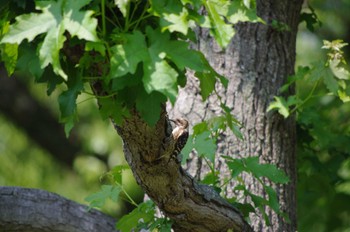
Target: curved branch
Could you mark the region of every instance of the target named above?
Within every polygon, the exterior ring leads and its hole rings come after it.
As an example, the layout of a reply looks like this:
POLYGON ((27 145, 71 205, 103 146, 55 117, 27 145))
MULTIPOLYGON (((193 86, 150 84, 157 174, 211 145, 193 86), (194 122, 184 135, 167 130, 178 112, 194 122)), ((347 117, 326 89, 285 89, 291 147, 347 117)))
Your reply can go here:
POLYGON ((155 127, 150 127, 140 118, 136 112, 129 118, 125 120, 122 126, 116 126, 116 129, 123 139, 125 156, 138 182, 150 197, 166 215, 174 221, 173 228, 177 231, 226 231, 230 229, 234 231, 252 231, 251 227, 246 223, 239 211, 219 196, 211 187, 199 184, 188 174, 183 170, 177 160, 170 155, 174 150, 174 142, 171 136, 171 126, 168 121, 167 115, 165 110, 162 111, 161 117, 155 127))
POLYGON ((17 187, 0 187, 0 231, 65 231, 73 232, 84 231, 88 232, 99 231, 117 231, 114 229, 115 221, 113 218, 93 209, 87 212, 87 206, 79 204, 53 193, 42 190, 17 187))

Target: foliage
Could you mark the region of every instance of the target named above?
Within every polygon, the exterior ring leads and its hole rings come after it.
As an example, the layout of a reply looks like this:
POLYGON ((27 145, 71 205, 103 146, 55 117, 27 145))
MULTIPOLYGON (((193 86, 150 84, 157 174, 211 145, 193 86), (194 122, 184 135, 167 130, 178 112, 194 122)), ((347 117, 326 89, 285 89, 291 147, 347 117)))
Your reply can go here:
MULTIPOLYGON (((195 40, 194 26, 207 27, 220 46, 225 47, 235 33, 234 24, 240 21, 263 22, 255 13, 255 2, 247 0, 227 1, 223 0, 201 1, 197 0, 167 1, 154 0, 150 1, 133 0, 117 1, 98 0, 19 1, 5 0, 0 9, 0 56, 9 74, 18 70, 30 73, 36 81, 47 84, 47 93, 56 96, 67 135, 78 119, 77 98, 83 93, 98 101, 102 118, 111 118, 119 124, 130 115, 130 109, 136 107, 143 119, 151 125, 157 123, 161 104, 168 100, 174 104, 179 88, 186 84, 185 72, 190 69, 200 81, 202 99, 206 100, 213 92, 217 82, 227 86, 227 80, 212 68, 201 53, 189 48, 189 42, 195 40), (208 14, 197 14, 203 8, 208 14)), ((350 111, 342 104, 350 101, 349 76, 343 52, 345 44, 342 40, 325 41, 323 47, 327 52, 327 59, 320 59, 308 66, 298 67, 296 72, 281 89, 281 96, 276 96, 268 110, 276 110, 286 118, 297 112, 299 143, 299 181, 298 185, 300 208, 307 209, 327 208, 335 221, 345 218, 349 212, 341 203, 349 200, 349 148, 344 145, 349 138, 349 125, 341 114, 348 115, 350 111), (286 92, 296 83, 297 94, 285 97, 286 92), (341 123, 335 126, 333 120, 341 123)), ((281 215, 276 194, 262 179, 267 178, 273 183, 285 184, 288 178, 273 166, 265 164, 259 165, 256 157, 237 159, 225 157, 232 176, 223 183, 234 180, 238 183, 235 190, 252 199, 252 204, 239 204, 236 198, 229 200, 247 216, 258 210, 266 217, 263 208, 268 206, 281 215), (264 199, 249 192, 239 177, 244 173, 251 175, 260 182, 268 195, 268 199, 264 199)), ((130 231, 132 227, 170 231, 171 223, 167 218, 154 218, 154 204, 150 202, 137 205, 122 184, 122 174, 127 167, 117 166, 103 177, 111 180, 101 187, 101 191, 88 197, 91 207, 101 207, 109 199, 115 201, 122 197, 135 206, 135 210, 120 220, 117 226, 121 231, 130 231)), ((195 150, 207 163, 211 170, 201 182, 211 185, 219 192, 223 187, 219 174, 215 169, 216 141, 222 132, 229 129, 239 138, 244 139, 239 131, 240 125, 222 103, 223 115, 196 125, 187 145, 183 151, 185 161, 190 151, 195 150)), ((315 31, 321 24, 315 9, 310 7, 302 13, 301 19, 309 30, 315 31)), ((273 19, 270 26, 280 31, 290 30, 287 25, 273 19)), ((305 226, 310 219, 301 211, 301 224, 305 226)), ((327 227, 328 231, 338 226, 330 222, 327 227)), ((319 215, 321 210, 311 210, 312 215, 319 215)), ((323 219, 331 216, 322 214, 323 219)))
POLYGON ((224 78, 214 71, 201 53, 189 48, 189 40, 194 37, 193 28, 197 25, 209 28, 221 46, 226 46, 234 34, 234 28, 225 22, 224 18, 231 23, 259 20, 254 13, 254 8, 249 8, 251 2, 209 1, 118 1, 86 1, 62 0, 58 1, 35 1, 35 10, 31 8, 28 14, 29 3, 22 5, 15 2, 8 2, 6 11, 13 7, 23 7, 24 14, 17 16, 13 24, 13 15, 6 15, 2 22, 1 56, 9 73, 13 73, 18 62, 23 58, 16 54, 29 52, 25 44, 29 42, 36 47, 38 61, 27 70, 36 76, 36 80, 46 82, 50 93, 59 85, 64 85, 68 89, 62 92, 58 100, 61 112, 61 120, 66 126, 67 135, 77 120, 76 99, 80 93, 88 92, 84 83, 103 82, 103 89, 93 89, 101 107, 101 113, 105 118, 110 117, 120 124, 123 117, 129 116, 128 112, 134 105, 146 122, 153 126, 159 117, 160 105, 168 99, 174 104, 178 90, 178 85, 183 86, 185 82, 184 76, 187 69, 192 69, 200 80, 202 89, 202 96, 205 100, 213 90, 218 79, 225 84, 224 78), (201 15, 196 12, 204 5, 209 15, 201 15), (44 75, 33 70, 44 69, 49 72, 44 75), (111 113, 111 106, 116 109, 111 113))
POLYGON ((340 98, 344 102, 350 102, 350 72, 345 68, 346 62, 343 56, 342 48, 348 44, 340 40, 331 41, 324 40, 324 46, 321 48, 329 50, 327 54, 328 58, 325 62, 321 60, 314 62, 312 67, 299 67, 295 75, 288 78, 288 82, 280 88, 282 93, 288 90, 291 84, 295 83, 297 81, 309 82, 312 86, 309 95, 303 99, 300 99, 300 95, 297 94, 289 96, 286 100, 282 97, 275 97, 275 101, 270 104, 267 111, 274 110, 278 110, 278 112, 286 118, 294 112, 303 110, 302 108, 307 101, 314 97, 314 92, 322 80, 328 90, 328 95, 334 95, 340 98))
MULTIPOLYGON (((349 194, 348 175, 350 169, 348 165, 350 153, 348 146, 350 128, 348 120, 350 114, 349 107, 349 67, 345 60, 349 57, 347 44, 341 40, 325 40, 324 38, 348 37, 338 31, 342 28, 345 32, 348 27, 348 12, 342 9, 348 8, 349 4, 344 2, 339 5, 330 7, 331 1, 317 1, 312 1, 314 7, 304 10, 301 19, 306 22, 306 27, 313 32, 317 32, 323 42, 322 50, 327 53, 323 56, 321 52, 316 52, 304 47, 297 51, 301 60, 294 76, 289 77, 287 83, 281 89, 282 96, 276 96, 276 101, 270 105, 270 109, 276 109, 285 117, 289 117, 292 113, 296 113, 298 145, 297 151, 298 175, 298 231, 346 231, 349 227, 350 209, 344 205, 350 200, 349 194), (285 99, 284 95, 292 84, 296 84, 296 94, 285 99), (331 12, 337 8, 337 13, 331 12), (321 220, 314 221, 315 217, 321 220)), ((312 43, 317 44, 318 37, 313 37, 312 43)), ((305 30, 301 30, 301 34, 312 34, 305 30)))
POLYGON ((193 127, 193 134, 189 137, 189 141, 184 148, 182 152, 184 154, 182 162, 185 163, 188 157, 190 152, 195 151, 197 155, 204 159, 209 167, 211 171, 200 181, 204 184, 210 185, 219 193, 221 193, 222 189, 225 189, 227 184, 233 181, 237 183, 235 189, 238 196, 241 191, 243 196, 248 197, 252 200, 252 203, 241 204, 236 198, 227 199, 243 213, 244 217, 248 218, 250 213, 256 213, 256 208, 263 215, 267 225, 271 225, 265 211, 265 206, 268 206, 277 213, 287 218, 280 209, 276 192, 272 187, 267 185, 263 178, 269 179, 272 183, 281 184, 285 184, 289 182, 289 179, 284 172, 278 169, 273 164, 259 164, 259 157, 250 157, 238 159, 230 156, 222 156, 225 160, 228 167, 231 173, 231 177, 223 179, 215 167, 216 156, 221 155, 216 153, 217 149, 216 142, 220 135, 229 129, 239 138, 243 139, 243 138, 238 129, 240 126, 239 122, 231 115, 231 117, 219 116, 213 118, 207 121, 201 122, 193 127), (247 188, 242 180, 241 175, 244 173, 249 175, 260 183, 268 195, 268 199, 265 199, 250 192, 247 188))

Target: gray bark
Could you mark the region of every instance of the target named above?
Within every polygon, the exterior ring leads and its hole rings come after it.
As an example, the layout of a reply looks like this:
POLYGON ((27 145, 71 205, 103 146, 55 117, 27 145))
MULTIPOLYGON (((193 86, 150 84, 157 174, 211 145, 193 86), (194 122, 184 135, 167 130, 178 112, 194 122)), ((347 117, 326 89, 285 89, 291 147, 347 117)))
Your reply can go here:
MULTIPOLYGON (((259 156, 262 163, 272 163, 285 170, 291 180, 288 185, 274 185, 266 180, 266 184, 273 186, 277 193, 281 208, 289 216, 291 223, 286 222, 282 217, 278 216, 268 208, 266 211, 272 224, 269 228, 262 218, 252 215, 251 219, 254 231, 296 231, 296 159, 295 154, 296 140, 295 121, 293 116, 285 120, 282 116, 274 112, 267 113, 267 108, 275 95, 279 95, 279 89, 290 75, 294 73, 295 55, 295 46, 297 29, 302 0, 292 0, 276 1, 270 0, 268 1, 257 1, 257 7, 258 15, 264 19, 268 25, 249 23, 240 23, 235 26, 236 34, 232 42, 226 50, 219 48, 209 34, 208 30, 199 29, 197 33, 199 39, 196 48, 202 51, 216 70, 229 79, 229 85, 227 89, 217 86, 217 91, 227 106, 232 110, 232 114, 243 124, 242 132, 245 140, 241 141, 231 133, 223 134, 219 142, 218 154, 237 158, 251 156, 259 156), (280 31, 270 25, 273 19, 289 26, 290 31, 280 31)), ((194 78, 189 78, 186 88, 182 90, 173 110, 169 113, 172 118, 180 116, 188 118, 192 125, 222 113, 216 97, 212 95, 207 102, 202 103, 197 82, 194 78)), ((209 170, 201 160, 193 156, 187 167, 191 174, 200 178, 209 170)), ((267 197, 261 185, 248 176, 244 176, 245 183, 253 193, 267 197)), ((221 175, 229 175, 227 168, 219 156, 216 163, 221 175)), ((226 190, 227 196, 234 196, 232 190, 235 184, 231 183, 226 190)), ((289 93, 293 93, 292 87, 289 93)))
POLYGON ((64 232, 93 232, 100 231, 109 232, 116 231, 114 227, 116 221, 111 217, 93 209, 87 212, 87 206, 79 204, 64 198, 56 194, 41 190, 16 187, 0 187, 0 231, 8 232, 12 231, 21 232, 47 232, 57 231, 64 232))

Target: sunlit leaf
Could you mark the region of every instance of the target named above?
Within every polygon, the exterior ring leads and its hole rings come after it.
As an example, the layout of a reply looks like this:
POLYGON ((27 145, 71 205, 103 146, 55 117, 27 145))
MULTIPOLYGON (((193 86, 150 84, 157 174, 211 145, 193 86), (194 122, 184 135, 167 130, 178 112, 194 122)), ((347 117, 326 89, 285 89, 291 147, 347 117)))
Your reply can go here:
POLYGON ((111 54, 112 52, 110 63, 110 77, 113 78, 117 77, 122 76, 128 73, 134 74, 136 72, 137 66, 139 63, 145 60, 149 60, 147 50, 147 48, 144 35, 139 31, 135 31, 131 34, 126 34, 122 35, 124 43, 122 44, 111 47, 111 54))
POLYGON ((131 1, 132 0, 114 0, 115 5, 116 4, 123 15, 125 17, 127 17, 127 8, 131 1))
POLYGON ((208 12, 209 18, 211 19, 212 25, 212 29, 211 31, 214 37, 218 43, 221 47, 226 47, 234 35, 235 32, 232 25, 228 24, 226 24, 222 17, 221 17, 219 13, 221 9, 221 5, 214 4, 214 2, 210 1, 205 1, 204 4, 208 12))
POLYGON ((289 112, 289 107, 286 100, 282 97, 275 96, 274 99, 276 100, 273 102, 271 102, 267 110, 268 111, 274 110, 274 109, 278 110, 278 112, 286 118, 288 117, 290 113, 289 112))

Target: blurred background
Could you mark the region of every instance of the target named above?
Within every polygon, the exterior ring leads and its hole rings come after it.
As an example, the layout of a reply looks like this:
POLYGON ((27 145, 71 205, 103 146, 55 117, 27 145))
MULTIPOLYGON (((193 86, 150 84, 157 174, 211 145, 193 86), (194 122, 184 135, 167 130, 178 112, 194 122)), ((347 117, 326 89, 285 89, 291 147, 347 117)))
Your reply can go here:
MULTIPOLYGON (((0 185, 38 188, 57 193, 80 203, 87 204, 84 200, 87 196, 99 190, 103 180, 102 176, 116 165, 125 164, 121 141, 110 122, 101 119, 95 100, 85 93, 78 97, 79 121, 68 139, 65 138, 63 127, 59 123, 59 114, 56 94, 46 95, 47 85, 34 83, 34 80, 23 73, 16 73, 15 77, 8 78, 2 65, 0 71, 0 185)), ((298 126, 298 215, 299 231, 337 231, 350 231, 350 104, 341 102, 338 98, 331 96, 317 96, 327 91, 325 86, 320 85, 315 96, 306 104, 303 112, 297 115, 298 126)), ((314 33, 307 29, 305 22, 300 24, 297 45, 297 66, 307 66, 320 59, 326 59, 326 52, 320 49, 324 40, 341 39, 348 43, 350 42, 350 0, 313 0, 304 3, 311 5, 322 24, 314 23, 314 33)), ((143 193, 134 180, 130 171, 126 170, 123 174, 123 183, 126 190, 136 202, 142 201, 143 193)), ((133 208, 123 200, 118 203, 107 203, 102 210, 118 218, 133 208)), ((306 96, 312 88, 306 83, 297 83, 297 91, 300 96, 306 96)), ((346 59, 350 61, 350 45, 344 49, 346 59)), ((304 12, 311 13, 310 9, 304 8, 304 12)))
MULTIPOLYGON (((325 86, 321 84, 312 99, 306 104, 302 113, 297 114, 297 128, 298 146, 297 150, 298 164, 298 183, 297 187, 298 207, 298 231, 350 232, 350 102, 344 103, 338 98, 330 95, 324 96, 317 96, 328 92, 325 86)), ((350 44, 350 0, 309 0, 303 6, 311 5, 322 25, 315 24, 314 33, 307 29, 305 22, 300 24, 297 42, 297 66, 306 66, 321 59, 326 60, 326 51, 322 48, 324 39, 330 41, 340 39, 350 44)), ((305 81, 297 84, 297 92, 300 97, 307 96, 312 89, 305 81)), ((350 45, 344 48, 345 59, 350 63, 350 45)), ((307 8, 303 12, 312 13, 307 8)))
MULTIPOLYGON (((67 198, 84 204, 88 204, 84 199, 88 196, 100 190, 101 184, 108 184, 103 176, 116 165, 126 164, 122 150, 122 141, 109 121, 103 120, 99 114, 96 102, 91 96, 84 94, 78 97, 78 107, 79 121, 67 140, 63 126, 59 122, 59 113, 56 90, 48 97, 46 93, 47 85, 34 83, 33 79, 20 72, 11 78, 7 77, 4 67, 0 65, 0 186, 18 186, 34 188, 38 188, 57 193, 67 198)), ((140 202, 143 198, 143 193, 136 183, 130 170, 123 170, 123 185, 127 192, 135 201, 140 202)), ((103 208, 103 211, 116 217, 124 214, 132 209, 131 205, 121 199, 118 204, 107 202, 103 208)), ((88 91, 89 86, 85 86, 88 91)))

